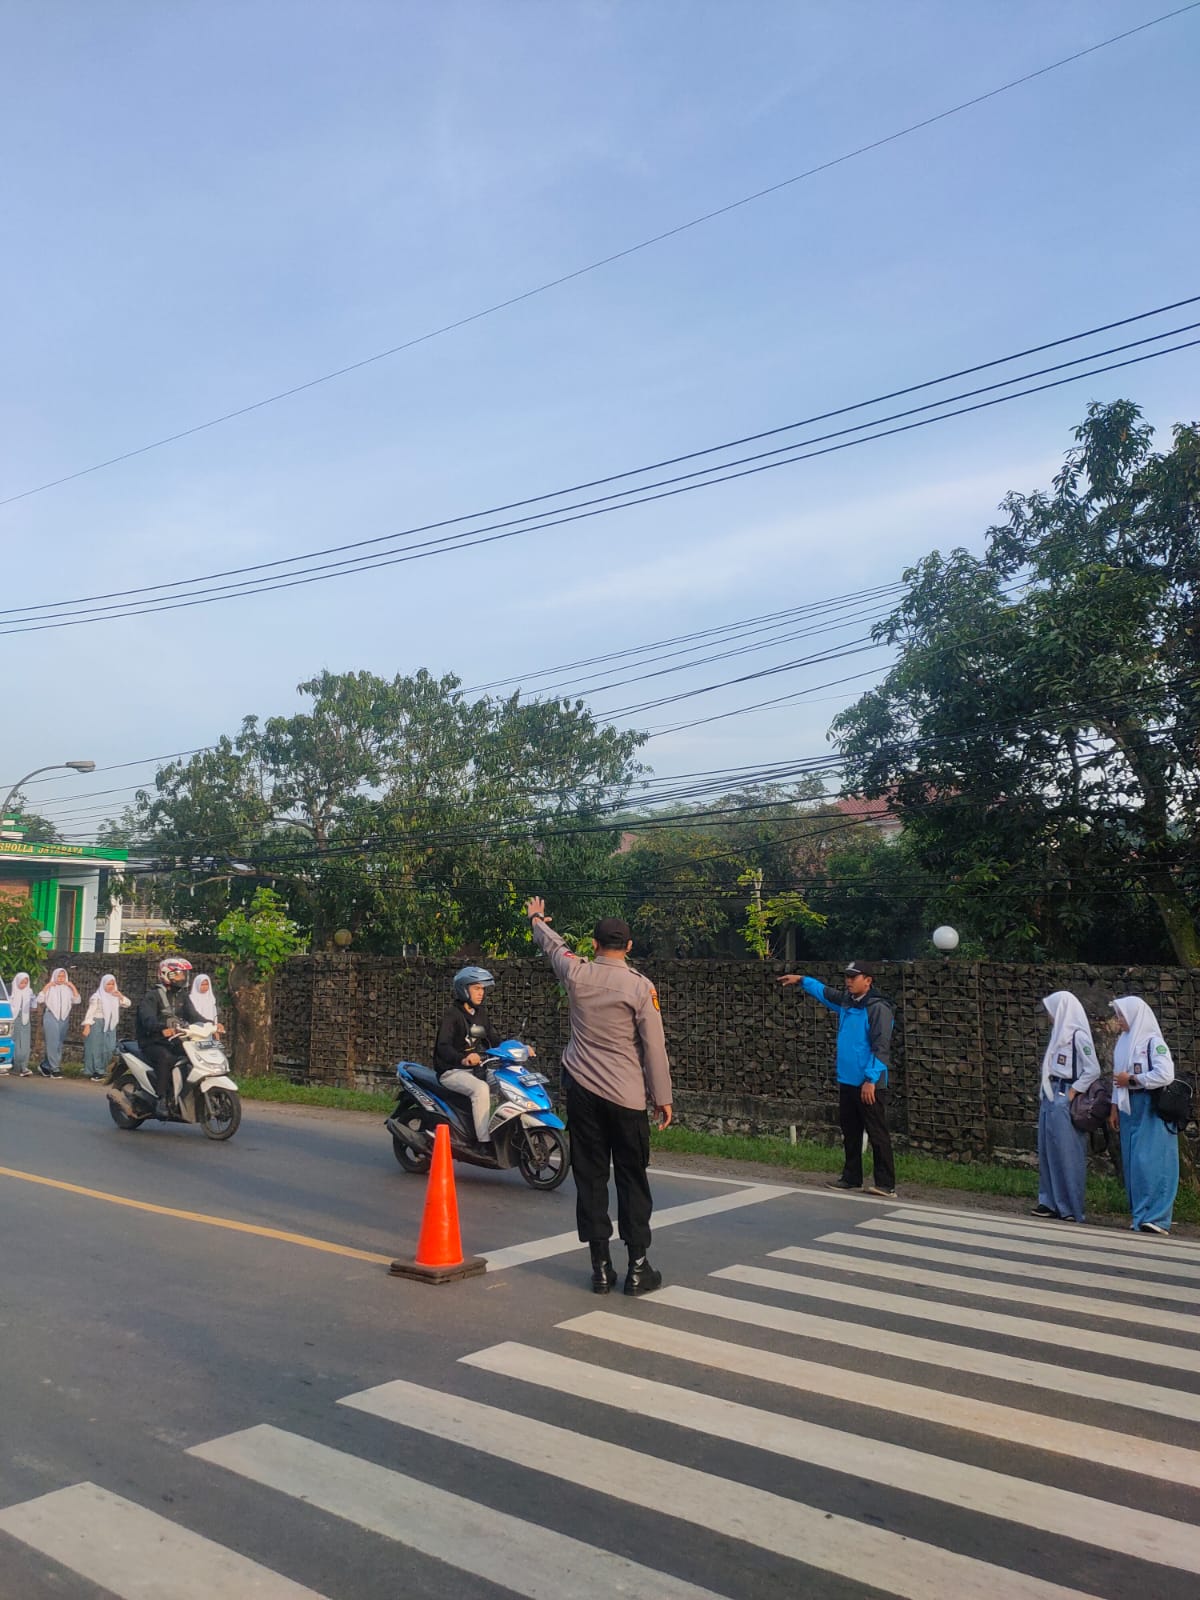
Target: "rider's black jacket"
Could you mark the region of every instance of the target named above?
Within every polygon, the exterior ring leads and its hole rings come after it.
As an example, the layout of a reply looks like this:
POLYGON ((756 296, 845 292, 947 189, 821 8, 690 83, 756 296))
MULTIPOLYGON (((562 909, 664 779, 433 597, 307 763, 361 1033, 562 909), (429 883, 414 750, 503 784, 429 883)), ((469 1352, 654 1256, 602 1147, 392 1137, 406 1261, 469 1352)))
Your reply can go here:
POLYGON ((182 1024, 204 1021, 194 1006, 185 987, 170 991, 161 984, 148 990, 139 1002, 136 1013, 136 1034, 139 1045, 161 1043, 164 1029, 177 1027, 182 1024))
POLYGON ((439 1074, 463 1068, 466 1056, 471 1053, 484 1054, 483 1046, 495 1046, 501 1042, 501 1033, 489 1020, 485 1005, 470 1011, 464 1003, 456 1002, 445 1012, 440 1025, 434 1050, 434 1067, 439 1074))

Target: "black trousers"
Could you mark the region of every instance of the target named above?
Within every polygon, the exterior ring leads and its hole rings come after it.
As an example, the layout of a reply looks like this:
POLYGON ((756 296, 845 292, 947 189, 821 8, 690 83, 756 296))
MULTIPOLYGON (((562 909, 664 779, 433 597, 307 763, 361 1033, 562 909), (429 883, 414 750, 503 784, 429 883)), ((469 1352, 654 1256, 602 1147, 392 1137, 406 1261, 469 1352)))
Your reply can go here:
POLYGON ((169 1099, 171 1094, 173 1067, 184 1059, 182 1049, 170 1041, 162 1040, 151 1040, 141 1046, 142 1055, 153 1070, 157 1092, 160 1099, 169 1099))
POLYGON ((586 1243, 608 1241, 612 1235, 608 1189, 610 1165, 614 1176, 618 1208, 618 1234, 635 1258, 645 1254, 651 1239, 652 1198, 647 1175, 650 1150, 648 1112, 623 1107, 589 1091, 564 1072, 566 1111, 571 1144, 571 1163, 577 1194, 576 1214, 579 1239, 586 1243))
POLYGON ((844 1142, 844 1164, 842 1176, 846 1183, 861 1186, 863 1181, 862 1140, 865 1131, 873 1153, 875 1186, 886 1189, 895 1188, 895 1172, 891 1141, 886 1121, 888 1089, 880 1082, 875 1088, 874 1104, 863 1103, 859 1086, 839 1084, 839 1119, 844 1142))

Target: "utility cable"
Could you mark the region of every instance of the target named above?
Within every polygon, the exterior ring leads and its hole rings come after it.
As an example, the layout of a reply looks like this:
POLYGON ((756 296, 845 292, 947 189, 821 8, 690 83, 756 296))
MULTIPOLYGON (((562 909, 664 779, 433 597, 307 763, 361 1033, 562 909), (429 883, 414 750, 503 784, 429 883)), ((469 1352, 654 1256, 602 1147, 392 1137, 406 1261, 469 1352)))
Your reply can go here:
POLYGON ((212 429, 371 366, 587 276, 864 155, 887 146, 1198 8, 1200 0, 1191 2, 1105 38, 919 120, 606 255, 598 259, 356 361, 100 461, 0 499, 1 508, 212 429))

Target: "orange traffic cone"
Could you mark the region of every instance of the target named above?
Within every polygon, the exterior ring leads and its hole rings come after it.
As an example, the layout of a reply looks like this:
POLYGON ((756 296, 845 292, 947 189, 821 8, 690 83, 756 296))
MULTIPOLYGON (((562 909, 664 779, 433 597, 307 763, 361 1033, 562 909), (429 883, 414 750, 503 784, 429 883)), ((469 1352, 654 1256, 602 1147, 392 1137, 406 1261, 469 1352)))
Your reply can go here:
POLYGON ((463 1257, 448 1127, 443 1123, 436 1127, 433 1154, 416 1257, 413 1261, 392 1261, 390 1274, 436 1283, 449 1282, 483 1273, 486 1269, 486 1259, 463 1257))

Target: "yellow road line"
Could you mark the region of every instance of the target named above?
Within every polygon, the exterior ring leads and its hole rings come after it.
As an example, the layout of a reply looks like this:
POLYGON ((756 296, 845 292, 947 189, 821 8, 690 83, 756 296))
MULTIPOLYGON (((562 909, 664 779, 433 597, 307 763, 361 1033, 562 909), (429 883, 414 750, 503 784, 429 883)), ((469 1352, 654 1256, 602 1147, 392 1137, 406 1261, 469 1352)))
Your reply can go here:
POLYGON ((160 1205, 89 1188, 64 1181, 0 1166, 0 1177, 6 1177, 52 1188, 72 1194, 162 1216, 269 1239, 368 1262, 390 1265, 392 1257, 346 1246, 312 1237, 239 1221, 160 1205))

